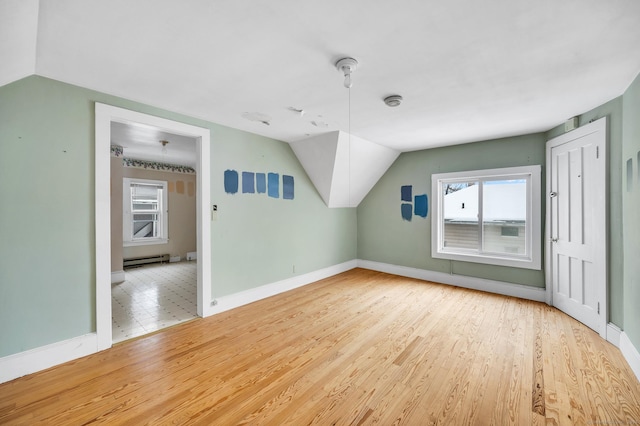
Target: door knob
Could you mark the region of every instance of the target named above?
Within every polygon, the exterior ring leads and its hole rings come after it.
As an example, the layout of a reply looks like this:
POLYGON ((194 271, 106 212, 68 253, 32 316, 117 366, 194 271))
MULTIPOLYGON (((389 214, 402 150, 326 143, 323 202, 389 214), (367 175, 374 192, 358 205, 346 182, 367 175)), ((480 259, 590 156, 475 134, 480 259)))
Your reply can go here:
POLYGON ((558 238, 553 238, 552 237, 551 242, 557 242, 558 240, 558 238))

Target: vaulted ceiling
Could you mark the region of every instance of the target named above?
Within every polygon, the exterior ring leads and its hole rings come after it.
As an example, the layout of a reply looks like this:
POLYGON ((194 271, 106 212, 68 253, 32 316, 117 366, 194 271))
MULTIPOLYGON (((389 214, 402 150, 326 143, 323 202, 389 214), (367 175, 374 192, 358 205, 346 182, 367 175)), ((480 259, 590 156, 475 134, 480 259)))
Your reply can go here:
POLYGON ((34 73, 288 142, 295 142, 332 131, 342 131, 401 152, 547 130, 570 118, 622 94, 640 70, 640 2, 636 0, 489 0, 403 0, 391 2, 356 0, 279 0, 275 1, 197 0, 182 2, 167 0, 0 0, 0 86, 34 73), (359 61, 350 92, 343 85, 343 76, 334 68, 337 60, 348 55, 359 61), (403 95, 404 103, 396 108, 387 107, 382 99, 391 94, 403 95), (291 109, 305 110, 303 115, 291 109))

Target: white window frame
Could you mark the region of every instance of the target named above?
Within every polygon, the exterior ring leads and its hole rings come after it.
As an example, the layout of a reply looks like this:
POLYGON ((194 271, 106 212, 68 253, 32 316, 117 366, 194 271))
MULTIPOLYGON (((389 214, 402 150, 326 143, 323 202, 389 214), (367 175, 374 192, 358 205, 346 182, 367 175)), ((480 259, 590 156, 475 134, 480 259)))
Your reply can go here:
MULTIPOLYGON (((433 174, 432 175, 432 257, 436 258, 505 266, 541 270, 541 217, 542 213, 541 186, 541 165, 493 169, 433 174), (471 250, 459 248, 444 247, 444 219, 443 184, 450 182, 485 181, 515 179, 526 179, 527 183, 527 200, 525 234, 525 255, 483 252, 480 244, 480 250, 471 250)), ((483 232, 482 219, 482 185, 479 186, 478 214, 481 233, 483 232)))
POLYGON ((168 244, 168 186, 166 181, 131 178, 123 178, 123 246, 127 247, 134 246, 168 244), (132 184, 142 184, 158 186, 162 186, 162 193, 160 202, 161 206, 158 212, 160 228, 158 233, 158 237, 154 238, 144 237, 146 238, 133 238, 133 214, 131 210, 132 202, 130 189, 132 184))

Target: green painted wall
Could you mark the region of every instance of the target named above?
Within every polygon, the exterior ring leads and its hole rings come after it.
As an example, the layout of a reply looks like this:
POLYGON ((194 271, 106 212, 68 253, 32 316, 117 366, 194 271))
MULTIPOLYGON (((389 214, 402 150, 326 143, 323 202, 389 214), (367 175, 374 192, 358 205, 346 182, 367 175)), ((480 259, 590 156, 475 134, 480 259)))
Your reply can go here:
MULTIPOLYGON (((327 209, 287 144, 146 105, 40 77, 32 76, 0 88, 0 289, 0 357, 95 331, 94 148, 94 102, 101 102, 210 129, 212 133, 211 166, 211 200, 219 206, 218 220, 212 223, 212 295, 217 298, 357 258, 429 270, 544 287, 544 274, 536 271, 430 258, 431 216, 403 221, 400 215, 400 186, 413 184, 414 194, 431 194, 431 173, 538 164, 545 164, 545 141, 562 133, 561 127, 539 134, 459 145, 402 154, 356 209, 327 209), (223 170, 227 170, 286 173, 295 177, 295 201, 272 199, 264 196, 223 193, 223 170)), ((640 252, 640 180, 639 176, 640 124, 640 76, 622 96, 579 116, 581 125, 601 116, 609 116, 609 242, 610 320, 623 328, 635 346, 640 348, 640 264, 634 260, 640 252), (628 193, 626 189, 626 160, 633 159, 634 181, 628 193)))
MULTIPOLYGON (((594 109, 579 115, 579 126, 583 126, 593 120, 606 117, 608 122, 608 183, 607 187, 609 200, 607 213, 609 225, 608 236, 608 261, 609 269, 608 273, 609 287, 609 321, 622 328, 624 324, 623 311, 623 228, 620 224, 622 223, 622 192, 621 188, 622 164, 621 160, 623 111, 622 106, 622 97, 618 97, 594 109)), ((564 133, 564 124, 546 132, 547 139, 551 139, 564 133)))
POLYGON ((228 143, 214 143, 212 168, 215 178, 212 185, 212 204, 218 204, 218 221, 212 222, 213 236, 213 296, 218 297, 333 265, 357 258, 356 247, 356 209, 331 209, 327 208, 288 144, 227 128, 216 132, 214 141, 219 139, 228 143), (295 200, 272 199, 264 195, 241 194, 229 195, 224 192, 222 174, 227 169, 256 172, 275 172, 295 176, 295 200))
POLYGON ((327 209, 287 144, 127 100, 36 76, 32 76, 0 88, 0 357, 71 338, 95 331, 94 114, 94 102, 100 102, 211 129, 211 199, 220 209, 217 221, 212 223, 212 295, 219 297, 326 267, 356 258, 356 209, 327 209), (290 201, 246 194, 227 195, 223 188, 223 171, 228 168, 244 171, 285 173, 295 177, 295 200, 290 201))
POLYGON ((93 189, 94 184, 93 169, 92 125, 89 103, 64 85, 47 83, 44 79, 30 78, 0 88, 0 357, 95 331, 95 261, 90 254, 94 251, 93 189))
POLYGON ((640 350, 640 261, 640 199, 640 74, 623 95, 623 129, 621 162, 624 166, 622 190, 623 229, 624 277, 624 329, 635 348, 640 350), (633 166, 630 186, 627 178, 626 163, 630 159, 633 166))
MULTIPOLYGON (((545 165, 545 134, 535 134, 524 136, 404 153, 400 156, 358 207, 358 256, 362 259, 434 271, 477 277, 544 288, 544 272, 540 271, 431 258, 431 212, 424 218, 414 216, 411 223, 402 219, 400 211, 400 188, 404 185, 413 185, 413 194, 427 194, 431 208, 431 173, 475 170, 528 165, 545 165)), ((544 203, 541 215, 544 221, 544 203)))

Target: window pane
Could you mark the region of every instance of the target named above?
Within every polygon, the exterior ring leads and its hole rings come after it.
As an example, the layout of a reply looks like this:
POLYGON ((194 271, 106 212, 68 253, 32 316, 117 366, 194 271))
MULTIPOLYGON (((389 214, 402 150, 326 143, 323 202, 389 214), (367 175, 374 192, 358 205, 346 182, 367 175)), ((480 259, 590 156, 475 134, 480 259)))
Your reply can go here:
POLYGON ((133 238, 158 238, 158 214, 133 214, 133 238))
POLYGON ((163 244, 167 242, 168 226, 167 220, 168 216, 167 195, 167 182, 154 180, 123 178, 123 246, 130 246, 150 244, 163 244))
POLYGON ((132 200, 132 208, 134 211, 145 210, 158 210, 158 202, 156 201, 151 202, 145 201, 136 200, 132 200))
POLYGON ((474 262, 504 266, 540 270, 542 249, 541 244, 541 165, 470 171, 462 171, 432 174, 433 214, 431 238, 431 255, 435 258, 474 262))
POLYGON ((132 211, 158 211, 160 202, 162 187, 157 185, 133 184, 131 187, 131 191, 132 211))
POLYGON ((475 250, 479 250, 478 197, 478 182, 474 181, 469 182, 443 183, 442 191, 444 200, 443 207, 444 220, 443 227, 444 236, 443 241, 443 248, 458 248, 475 250))
POLYGON ((483 182, 483 251, 502 254, 526 254, 526 240, 527 192, 527 181, 523 179, 516 179, 512 180, 495 180, 483 182))
POLYGON ((159 192, 163 187, 156 185, 136 184, 132 184, 131 189, 132 197, 136 199, 149 200, 157 200, 159 192))

